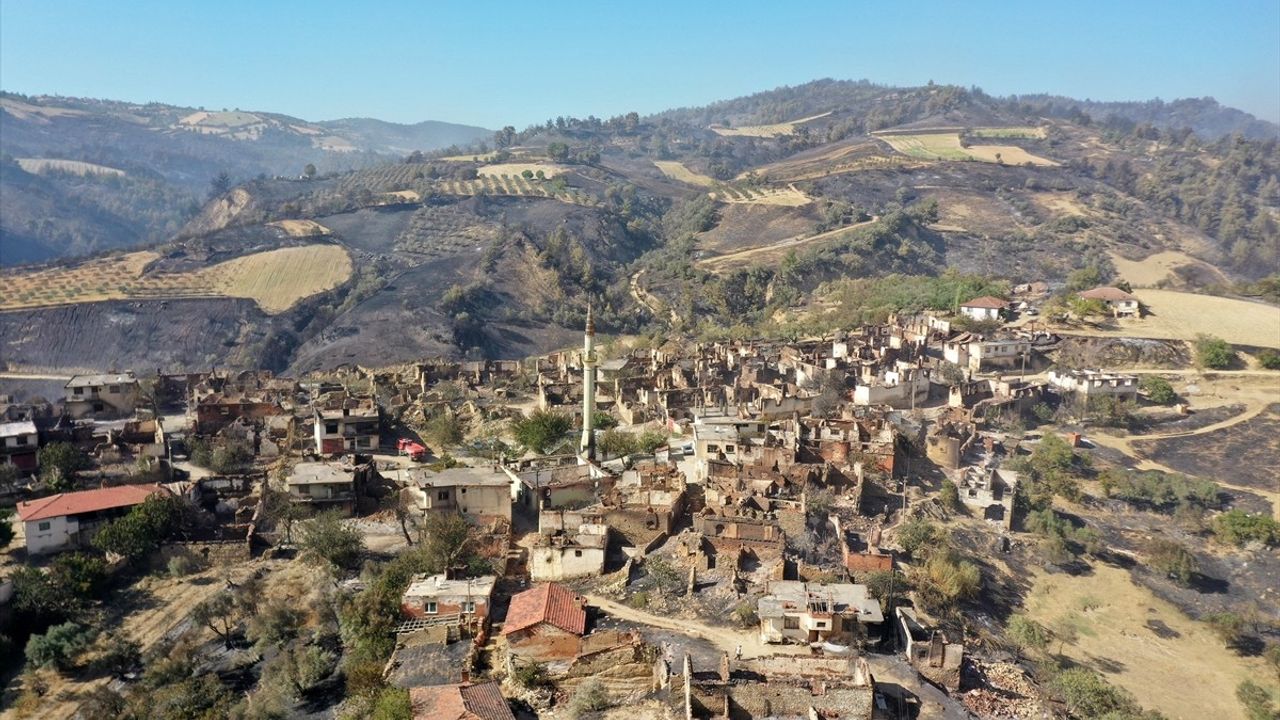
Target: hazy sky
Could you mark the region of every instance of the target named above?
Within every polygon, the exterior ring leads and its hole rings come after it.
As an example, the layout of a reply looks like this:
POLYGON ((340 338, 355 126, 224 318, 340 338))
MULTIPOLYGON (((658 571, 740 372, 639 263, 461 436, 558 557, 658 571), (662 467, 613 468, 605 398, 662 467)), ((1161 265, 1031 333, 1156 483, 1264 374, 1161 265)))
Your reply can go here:
POLYGON ((1210 96, 1269 120, 1280 121, 1280 0, 1164 2, 877 2, 613 2, 388 2, 182 1, 1 0, 0 5, 0 87, 6 90, 282 112, 314 121, 362 115, 403 122, 435 119, 497 127, 508 123, 520 127, 561 114, 605 117, 633 110, 643 113, 708 102, 823 77, 871 80, 887 84, 955 83, 1001 95, 1043 92, 1103 100, 1210 96))

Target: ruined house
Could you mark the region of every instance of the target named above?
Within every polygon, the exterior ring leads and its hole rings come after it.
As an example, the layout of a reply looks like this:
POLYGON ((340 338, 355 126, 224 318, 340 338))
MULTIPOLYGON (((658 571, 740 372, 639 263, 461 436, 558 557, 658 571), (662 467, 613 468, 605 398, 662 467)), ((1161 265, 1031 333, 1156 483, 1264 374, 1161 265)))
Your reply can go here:
POLYGON ((757 614, 759 618, 761 640, 768 643, 795 642, 807 643, 830 642, 839 645, 849 645, 866 636, 868 626, 877 626, 884 621, 879 602, 868 595, 866 586, 849 583, 807 583, 800 581, 774 581, 769 583, 768 594, 758 600, 757 614))
POLYGON ((587 618, 584 599, 564 586, 556 583, 544 583, 519 593, 512 597, 502 632, 508 651, 508 664, 531 662, 547 663, 554 661, 565 663, 578 655, 586 628, 587 618))
POLYGON ((792 656, 763 658, 754 662, 751 671, 737 669, 726 653, 715 670, 695 670, 692 658, 685 654, 677 671, 668 659, 660 658, 655 662, 654 680, 660 692, 664 692, 676 716, 697 720, 753 720, 767 718, 791 720, 888 720, 895 717, 876 690, 876 683, 864 658, 833 658, 792 656))
POLYGON ((914 610, 908 607, 896 607, 895 611, 897 636, 909 663, 926 679, 953 692, 960 688, 964 651, 964 644, 948 642, 945 632, 928 628, 919 621, 914 610))

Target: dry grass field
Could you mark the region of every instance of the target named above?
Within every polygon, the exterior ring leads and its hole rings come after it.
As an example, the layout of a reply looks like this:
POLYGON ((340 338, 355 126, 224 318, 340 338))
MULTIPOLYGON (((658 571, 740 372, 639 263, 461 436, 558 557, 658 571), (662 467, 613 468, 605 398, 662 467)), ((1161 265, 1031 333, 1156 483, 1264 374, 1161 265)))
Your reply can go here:
POLYGON ((973 129, 970 134, 977 137, 1002 138, 1025 138, 1044 139, 1047 134, 1045 128, 1041 127, 1021 126, 1023 127, 989 127, 973 129))
MULTIPOLYGON (((1190 620, 1172 605, 1132 582, 1125 570, 1098 563, 1092 574, 1076 576, 1036 572, 1026 604, 1028 616, 1052 630, 1070 629, 1078 639, 1063 645, 1063 654, 1081 664, 1103 673, 1109 681, 1130 691, 1144 707, 1159 710, 1172 720, 1197 720, 1203 718, 1244 720, 1244 712, 1235 697, 1235 688, 1242 680, 1268 675, 1260 658, 1245 658, 1226 648, 1220 638, 1206 625, 1190 620)), ((1056 652, 1059 644, 1054 641, 1049 650, 1056 652)))
POLYGON ((496 157, 497 152, 489 152, 481 154, 461 155, 447 156, 439 158, 439 160, 450 162, 486 162, 496 157))
POLYGON ((753 188, 725 186, 713 192, 707 193, 719 202, 775 205, 791 207, 798 207, 811 203, 812 199, 793 185, 782 187, 753 188))
POLYGON ((321 236, 329 234, 330 230, 319 223, 312 220, 298 219, 287 219, 268 223, 268 226, 280 228, 292 237, 302 237, 321 236))
POLYGON ((1065 334, 1135 337, 1192 341, 1200 334, 1217 336, 1232 344, 1247 345, 1280 349, 1280 307, 1259 302, 1168 290, 1142 289, 1134 293, 1152 313, 1140 319, 1121 319, 1117 329, 1078 331, 1064 331, 1065 334))
POLYGON ((654 165, 666 176, 681 182, 701 187, 712 187, 717 183, 713 178, 694 172, 678 161, 654 161, 654 165))
POLYGON ((535 175, 541 170, 548 179, 567 172, 564 167, 552 163, 530 162, 522 163, 501 163, 480 167, 477 171, 481 177, 521 176, 526 169, 535 175))
POLYGON ((835 240, 848 233, 875 222, 878 218, 873 218, 865 222, 854 224, 818 234, 795 236, 782 241, 767 245, 750 247, 706 258, 699 261, 698 265, 711 272, 724 272, 747 266, 781 262, 786 254, 800 247, 835 240))
POLYGON ((786 122, 765 125, 743 126, 735 128, 713 125, 710 129, 718 135, 726 136, 770 137, 793 134, 797 125, 828 116, 832 113, 828 111, 817 115, 786 122))
POLYGON ((1191 265, 1217 278, 1219 282, 1227 283, 1228 279, 1215 267, 1180 251, 1169 250, 1153 254, 1141 260, 1129 260, 1115 253, 1110 254, 1119 276, 1135 287, 1152 287, 1165 280, 1174 279, 1174 271, 1191 265))
POLYGON ((879 134, 875 135, 895 150, 910 157, 929 160, 975 160, 994 163, 1000 162, 1011 165, 1029 164, 1040 166, 1057 166, 1057 162, 1036 156, 1016 146, 994 145, 971 145, 966 148, 961 146, 958 132, 939 132, 935 133, 901 134, 879 134))
POLYGON ((103 175, 126 176, 125 172, 116 168, 80 161, 40 158, 17 158, 16 161, 23 170, 33 174, 48 171, 65 172, 83 176, 92 174, 103 175))
POLYGON ((207 297, 236 297, 252 299, 267 313, 280 313, 305 297, 336 287, 349 278, 353 269, 349 254, 339 246, 318 244, 273 250, 237 258, 194 272, 145 274, 146 265, 159 257, 153 252, 140 252, 94 260, 75 266, 4 275, 0 288, 0 311, 113 300, 144 299, 177 299, 207 297))

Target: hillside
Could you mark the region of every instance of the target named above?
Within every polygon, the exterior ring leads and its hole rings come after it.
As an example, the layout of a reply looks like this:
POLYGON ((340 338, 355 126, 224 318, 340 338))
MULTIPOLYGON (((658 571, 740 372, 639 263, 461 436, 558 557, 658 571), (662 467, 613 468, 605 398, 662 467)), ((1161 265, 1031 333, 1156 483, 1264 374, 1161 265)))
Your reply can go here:
POLYGON ((0 219, 0 264, 10 265, 154 243, 170 238, 204 201, 213 181, 223 174, 231 183, 260 176, 297 175, 310 163, 322 174, 390 162, 413 151, 429 151, 489 138, 490 132, 481 128, 437 122, 402 125, 364 119, 310 122, 275 113, 211 111, 152 103, 138 104, 64 97, 29 97, 0 92, 0 193, 5 207, 0 219))
MULTIPOLYGON (((508 129, 465 151, 451 149, 304 177, 260 177, 229 187, 196 210, 167 217, 163 243, 122 209, 115 220, 149 245, 152 256, 117 296, 100 296, 85 278, 101 276, 113 258, 90 258, 67 275, 60 294, 0 292, 0 354, 15 368, 81 367, 94 356, 85 327, 125 314, 140 331, 138 348, 121 347, 117 363, 149 365, 146 344, 174 348, 166 360, 176 368, 213 363, 300 371, 349 363, 386 364, 430 356, 519 357, 572 343, 590 301, 605 333, 658 333, 673 325, 686 332, 786 333, 827 327, 802 318, 820 316, 836 281, 893 274, 933 276, 952 271, 1061 285, 1074 272, 1140 285, 1225 291, 1280 270, 1280 150, 1275 139, 1215 136, 1213 128, 1245 129, 1234 111, 1203 103, 1091 104, 1052 98, 996 98, 958 87, 889 88, 868 83, 827 80, 649 117, 561 118, 518 132, 508 129), (231 280, 209 281, 219 267, 255 267, 275 249, 318 245, 340 247, 352 265, 347 275, 319 277, 322 268, 301 264, 281 303, 247 302, 231 280), (153 319, 179 310, 187 323, 213 323, 204 338, 153 319), (1204 126, 1203 135, 1176 124, 1184 119, 1204 126)), ((307 125, 358 142, 408 149, 428 131, 361 120, 307 125)), ((80 159, 125 173, 121 176, 75 164, 56 179, 71 184, 142 182, 165 172, 107 156, 80 159)), ((279 132, 232 113, 215 130, 175 134, 194 143, 270 144, 279 132)), ((53 177, 32 175, 15 212, 75 215, 47 186, 53 177)), ((307 134, 289 139, 301 159, 317 153, 348 161, 363 152, 323 149, 307 134)), ((872 304, 848 310, 882 315, 893 307, 872 304)), ((11 288, 38 269, 9 272, 11 288)), ((205 126, 210 119, 187 115, 172 121, 205 126)))

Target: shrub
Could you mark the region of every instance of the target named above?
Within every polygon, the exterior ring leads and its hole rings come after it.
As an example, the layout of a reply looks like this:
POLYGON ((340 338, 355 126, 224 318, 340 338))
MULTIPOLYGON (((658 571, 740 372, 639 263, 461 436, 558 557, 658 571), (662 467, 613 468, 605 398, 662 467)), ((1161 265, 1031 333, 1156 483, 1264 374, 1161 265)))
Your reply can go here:
POLYGON ((943 479, 939 499, 944 508, 953 512, 957 512, 961 510, 962 506, 957 485, 952 481, 948 479, 943 479))
POLYGON ((389 687, 383 689, 379 692, 369 715, 370 720, 411 720, 414 716, 413 709, 408 690, 403 688, 389 687))
POLYGON ((1238 685, 1236 691, 1236 697, 1245 709, 1249 720, 1274 720, 1277 715, 1270 693, 1262 686, 1250 680, 1245 680, 1238 685))
POLYGON ((528 689, 532 689, 545 686, 550 682, 544 666, 536 662, 528 662, 516 666, 512 675, 512 680, 519 686, 528 689))
POLYGON ((1157 375, 1146 375, 1142 380, 1140 386, 1151 402, 1162 405, 1169 405, 1175 403, 1178 397, 1171 384, 1165 379, 1157 375))
POLYGON ((619 420, 609 413, 602 411, 598 411, 593 415, 592 422, 592 427, 596 430, 608 430, 619 426, 619 420))
POLYGON ((1198 336, 1194 343, 1196 362, 1200 367, 1210 369, 1225 369, 1231 366, 1235 358, 1235 353, 1230 344, 1219 338, 1203 334, 1198 336))
POLYGON ((1245 627, 1246 623, 1245 618, 1234 612, 1220 612, 1205 615, 1203 619, 1212 627, 1214 631, 1222 640, 1227 647, 1232 648, 1238 647, 1241 641, 1246 635, 1245 627))
POLYGON ((604 457, 619 457, 639 452, 638 440, 634 434, 614 429, 608 429, 600 436, 597 442, 597 447, 604 457))
POLYGON ((140 668, 142 661, 141 645, 122 634, 113 634, 108 641, 102 655, 95 661, 95 665, 104 671, 119 676, 140 668))
POLYGON ((1199 568, 1197 559, 1190 551, 1180 544, 1171 540, 1155 539, 1147 546, 1148 560, 1151 567, 1182 585, 1188 585, 1199 568))
POLYGON ((363 537, 358 530, 343 523, 341 515, 336 511, 326 511, 304 525, 301 530, 300 547, 304 556, 314 561, 327 563, 340 571, 352 568, 357 564, 364 549, 363 537))
POLYGON ((50 667, 64 673, 71 668, 77 656, 89 647, 95 634, 93 630, 74 622, 68 622, 48 628, 44 635, 33 635, 29 638, 25 648, 25 654, 28 661, 34 668, 50 667))
POLYGON ((1274 370, 1280 370, 1280 352, 1271 349, 1267 349, 1258 353, 1257 358, 1260 366, 1265 369, 1274 370))
POLYGON ((427 440, 441 449, 457 445, 462 442, 464 435, 462 423, 458 418, 442 413, 430 419, 425 426, 424 435, 427 440))
POLYGON ((197 567, 197 562, 189 555, 184 553, 171 557, 167 564, 167 569, 168 573, 171 577, 178 578, 184 577, 196 571, 197 567))
POLYGON ((933 552, 922 568, 916 572, 913 584, 918 598, 928 611, 949 612, 957 602, 976 596, 981 588, 981 574, 979 568, 971 562, 962 560, 952 551, 948 549, 933 552))
POLYGON ((645 591, 639 591, 632 594, 628 599, 628 605, 637 609, 642 609, 648 606, 649 600, 649 594, 645 591))
POLYGON ((1280 544, 1280 523, 1265 514, 1251 514, 1239 509, 1235 509, 1215 517, 1213 524, 1213 530, 1216 538, 1226 544, 1240 546, 1256 541, 1268 546, 1280 544))
POLYGON ((648 575, 653 578, 657 587, 661 592, 672 593, 678 592, 683 586, 683 580, 678 569, 669 562, 660 557, 650 557, 645 560, 644 566, 648 575))
POLYGON ((758 626, 759 620, 756 608, 751 602, 747 601, 739 604, 733 609, 732 614, 735 621, 743 628, 750 628, 758 626))
POLYGON ((1125 691, 1111 685, 1097 673, 1084 667, 1076 667, 1062 671, 1051 681, 1051 687, 1063 700, 1075 716, 1085 718, 1100 718, 1105 716, 1120 717, 1140 715, 1141 710, 1132 696, 1125 691))
POLYGON ((1043 650, 1048 644, 1051 638, 1051 634, 1045 627, 1023 615, 1015 615, 1010 618, 1007 627, 1007 633, 1010 640, 1020 649, 1043 650))
POLYGON ((572 420, 566 415, 552 411, 536 410, 527 417, 513 422, 512 432, 516 440, 522 445, 538 453, 544 453, 565 437, 572 427, 572 420))
POLYGON ((606 691, 601 682, 595 678, 591 678, 582 683, 575 692, 569 703, 569 712, 572 717, 579 717, 583 714, 590 712, 596 712, 609 708, 611 704, 606 691))
POLYGON ((898 543, 908 555, 913 558, 926 556, 930 551, 944 543, 946 536, 944 532, 930 522, 921 518, 912 518, 904 523, 899 529, 897 535, 898 543))

